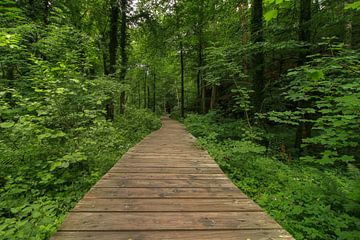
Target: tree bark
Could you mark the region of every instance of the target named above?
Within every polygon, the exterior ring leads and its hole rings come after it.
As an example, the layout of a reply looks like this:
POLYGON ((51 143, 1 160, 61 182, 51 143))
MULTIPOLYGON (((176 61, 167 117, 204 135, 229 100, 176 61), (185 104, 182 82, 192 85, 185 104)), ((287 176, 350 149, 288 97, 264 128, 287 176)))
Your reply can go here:
POLYGON ((155 114, 156 110, 156 75, 154 72, 153 79, 153 111, 155 114))
MULTIPOLYGON (((109 60, 108 73, 110 77, 114 77, 114 76, 116 72, 116 64, 117 52, 118 40, 117 36, 118 24, 119 12, 119 8, 117 0, 112 0, 111 3, 111 7, 110 11, 111 15, 110 17, 109 48, 109 60)), ((106 107, 106 118, 113 121, 114 119, 114 103, 113 96, 111 96, 111 98, 107 104, 106 107)))
POLYGON ((175 0, 174 2, 174 6, 176 21, 176 26, 178 31, 178 35, 180 55, 180 64, 181 80, 180 78, 181 84, 181 88, 180 105, 181 117, 183 118, 185 114, 184 107, 184 55, 183 43, 182 39, 180 25, 180 17, 179 15, 177 1, 175 0))
POLYGON ((146 110, 147 106, 147 70, 145 70, 144 89, 144 107, 146 110))
POLYGON ((147 108, 150 109, 150 88, 151 87, 147 86, 147 104, 148 102, 147 108))
POLYGON ((197 48, 198 54, 198 64, 197 79, 196 84, 197 82, 197 104, 198 112, 200 112, 202 108, 201 107, 202 94, 201 93, 201 83, 203 80, 203 75, 202 71, 203 63, 203 54, 204 42, 203 37, 204 17, 204 9, 203 11, 204 5, 204 0, 200 0, 200 2, 198 12, 198 23, 196 27, 197 31, 198 44, 197 48))
MULTIPOLYGON (((311 39, 310 23, 311 17, 311 5, 312 1, 310 0, 304 0, 300 1, 300 9, 299 28, 299 41, 302 42, 306 43, 310 43, 311 39)), ((303 51, 300 55, 300 61, 304 62, 307 54, 308 54, 308 51, 303 51)))
MULTIPOLYGON (((128 62, 126 49, 127 41, 127 4, 128 4, 127 0, 121 0, 121 31, 120 29, 121 35, 120 43, 121 61, 120 78, 120 82, 124 83, 127 71, 127 62, 128 62)), ((122 91, 120 95, 120 113, 123 114, 125 110, 125 102, 126 100, 125 91, 122 91)))
POLYGON ((140 80, 139 78, 137 86, 138 90, 138 109, 142 108, 141 107, 141 80, 140 82, 141 78, 140 80))
MULTIPOLYGON (((264 55, 261 49, 252 54, 251 60, 252 76, 254 94, 253 99, 254 108, 255 112, 261 112, 264 99, 264 89, 265 85, 264 76, 264 55)), ((264 41, 263 34, 263 0, 253 0, 252 8, 251 29, 251 39, 254 44, 258 43, 262 43, 264 41)))
POLYGON ((181 74, 181 116, 183 119, 185 115, 184 104, 184 62, 183 43, 181 39, 180 41, 180 56, 181 74))
POLYGON ((216 108, 217 102, 217 87, 218 86, 214 85, 212 87, 211 95, 210 106, 210 110, 214 110, 216 108))
POLYGON ((44 24, 47 25, 49 24, 49 17, 51 5, 51 1, 49 0, 45 0, 43 1, 44 7, 44 24))
POLYGON ((208 109, 206 107, 206 86, 205 81, 201 81, 201 99, 202 113, 206 113, 208 109))
MULTIPOLYGON (((300 3, 299 34, 299 41, 305 44, 309 44, 311 40, 310 22, 311 18, 311 8, 312 0, 301 0, 300 3)), ((311 136, 312 124, 308 123, 300 123, 297 130, 296 135, 295 142, 295 146, 300 152, 302 142, 304 138, 307 138, 311 136)), ((310 53, 307 47, 300 52, 299 57, 298 65, 301 65, 305 63, 306 56, 310 53)), ((311 102, 306 101, 298 103, 299 108, 304 108, 311 107, 311 102)), ((310 114, 305 113, 304 118, 305 120, 309 120, 312 118, 310 114)))
POLYGON ((109 75, 113 76, 115 74, 116 70, 117 49, 118 45, 118 39, 117 34, 118 28, 119 8, 118 4, 116 0, 113 0, 111 4, 111 16, 110 20, 109 45, 109 75))
MULTIPOLYGON (((248 10, 248 1, 246 0, 242 0, 239 7, 240 11, 240 22, 242 33, 242 42, 243 46, 247 45, 249 42, 250 37, 250 33, 248 27, 249 26, 248 22, 248 18, 247 14, 248 10)), ((249 67, 249 59, 248 54, 244 53, 242 59, 243 57, 243 62, 242 60, 243 66, 243 70, 245 75, 248 75, 249 67)))

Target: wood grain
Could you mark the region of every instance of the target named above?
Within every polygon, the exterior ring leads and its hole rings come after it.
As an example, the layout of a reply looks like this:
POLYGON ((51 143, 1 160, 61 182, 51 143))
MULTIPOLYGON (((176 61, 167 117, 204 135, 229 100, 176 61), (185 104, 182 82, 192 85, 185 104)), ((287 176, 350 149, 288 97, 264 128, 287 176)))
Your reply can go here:
POLYGON ((134 188, 139 188, 143 187, 156 188, 168 187, 191 188, 209 188, 230 187, 234 186, 229 180, 225 179, 212 179, 192 180, 194 179, 186 180, 182 179, 170 180, 150 180, 140 179, 142 180, 126 179, 109 178, 107 179, 103 179, 98 182, 94 187, 111 187, 134 188))
POLYGON ((256 230, 216 230, 194 231, 120 231, 116 232, 112 231, 102 232, 59 232, 52 240, 224 240, 274 240, 292 240, 293 238, 285 231, 280 229, 268 230, 263 229, 262 231, 256 230))
POLYGON ((176 212, 157 212, 157 214, 145 212, 100 212, 72 212, 62 226, 62 230, 67 231, 100 231, 143 230, 195 230, 218 229, 224 230, 239 229, 279 229, 280 227, 275 221, 269 218, 262 212, 176 212))
POLYGON ((246 196, 237 189, 231 188, 115 188, 101 188, 93 187, 84 197, 93 198, 195 198, 193 199, 201 198, 212 198, 216 199, 221 198, 233 198, 231 199, 245 198, 246 196))
POLYGON ((224 212, 228 212, 261 211, 261 208, 252 201, 248 199, 212 199, 214 198, 206 199, 97 199, 85 198, 80 201, 73 210, 75 212, 144 212, 199 212, 203 211, 208 212, 211 208, 213 211, 224 212))

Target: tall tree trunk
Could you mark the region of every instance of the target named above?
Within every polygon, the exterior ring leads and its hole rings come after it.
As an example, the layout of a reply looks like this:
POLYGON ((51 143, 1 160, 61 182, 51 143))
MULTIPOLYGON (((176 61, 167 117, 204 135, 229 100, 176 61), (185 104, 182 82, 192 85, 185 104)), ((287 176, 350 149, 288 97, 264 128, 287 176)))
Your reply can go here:
POLYGON ((350 45, 352 49, 360 49, 360 15, 358 11, 352 11, 349 16, 350 20, 348 24, 349 38, 350 45))
MULTIPOLYGON (((299 41, 305 44, 309 44, 311 40, 310 22, 311 18, 311 8, 312 0, 301 0, 300 3, 299 34, 299 41)), ((309 123, 301 123, 298 127, 296 134, 295 143, 295 147, 299 150, 301 150, 301 144, 303 139, 311 136, 312 125, 309 123)), ((307 55, 309 54, 308 47, 306 47, 299 53, 299 59, 298 64, 300 65, 304 64, 307 55)), ((311 107, 311 102, 307 101, 302 101, 304 102, 300 102, 298 106, 301 108, 311 107)), ((311 119, 311 115, 306 113, 304 116, 304 119, 309 120, 311 119)))
MULTIPOLYGON (((247 11, 248 13, 248 0, 242 0, 239 7, 240 11, 239 10, 240 16, 240 22, 242 33, 242 42, 243 46, 247 45, 249 43, 250 37, 250 33, 248 27, 249 27, 248 20, 247 11)), ((242 59, 244 60, 242 60, 244 72, 245 75, 248 75, 249 67, 249 59, 248 54, 244 53, 242 59)))
MULTIPOLYGON (((252 76, 254 95, 253 99, 254 107, 255 112, 261 112, 262 106, 264 99, 264 89, 265 85, 264 76, 264 55, 261 49, 255 52, 252 56, 251 60, 252 76)), ((262 43, 264 41, 263 34, 263 0, 253 0, 252 5, 251 31, 251 39, 254 44, 258 43, 262 43)))
MULTIPOLYGON (((120 43, 121 61, 120 78, 120 82, 124 83, 127 71, 127 62, 128 62, 126 49, 127 41, 127 8, 128 0, 121 0, 121 31, 120 29, 121 35, 120 43)), ((120 95, 120 113, 123 114, 125 110, 125 102, 126 100, 125 91, 122 91, 120 95)))
POLYGON ((210 108, 212 110, 214 110, 216 108, 217 102, 217 87, 218 86, 214 85, 212 87, 211 93, 210 108))
POLYGON ((48 25, 49 23, 49 19, 51 4, 52 4, 50 0, 45 0, 43 1, 44 9, 44 20, 43 20, 45 25, 48 25))
POLYGON ((141 83, 139 78, 137 86, 138 90, 138 109, 142 108, 141 107, 141 83))
POLYGON ((184 58, 183 43, 181 39, 180 41, 180 56, 181 74, 181 116, 183 119, 185 115, 184 106, 184 58))
POLYGON ((147 106, 147 69, 145 72, 144 91, 144 107, 146 110, 147 106))
POLYGON ((150 109, 150 88, 151 87, 147 86, 147 104, 148 102, 147 108, 150 109))
MULTIPOLYGON (((304 0, 300 1, 300 8, 299 29, 299 41, 304 43, 306 44, 310 43, 311 39, 310 23, 311 17, 311 5, 312 1, 310 0, 304 0)), ((306 51, 302 51, 299 57, 300 61, 300 64, 304 64, 306 56, 308 52, 306 47, 306 51)))
POLYGON ((113 76, 115 74, 116 70, 117 51, 118 43, 118 38, 117 33, 118 29, 119 9, 119 8, 118 4, 116 0, 113 0, 111 4, 111 15, 110 22, 109 51, 109 75, 113 76))
MULTIPOLYGON (((111 14, 110 20, 109 45, 109 60, 108 73, 110 77, 114 77, 116 70, 117 49, 118 43, 117 32, 118 28, 119 8, 117 0, 112 0, 111 5, 111 10, 110 8, 111 14)), ((106 106, 106 110, 107 114, 106 115, 107 119, 114 120, 114 100, 112 95, 111 98, 107 104, 106 106)))
POLYGON ((203 80, 201 83, 201 103, 202 113, 206 113, 207 109, 206 111, 206 88, 205 83, 203 80))
POLYGON ((153 111, 155 114, 156 110, 156 75, 154 72, 153 79, 153 111))
POLYGON ((197 82, 196 88, 197 86, 197 104, 198 112, 200 112, 202 108, 201 107, 201 101, 202 97, 201 90, 201 82, 203 81, 203 77, 202 68, 204 63, 203 62, 203 55, 204 41, 203 37, 204 19, 204 0, 200 0, 198 12, 198 23, 196 27, 197 31, 198 44, 197 48, 198 54, 198 64, 197 79, 196 84, 197 82))
POLYGON ((178 30, 178 36, 180 52, 180 62, 181 80, 181 96, 180 103, 181 117, 183 118, 185 114, 184 107, 184 55, 183 43, 182 39, 180 27, 180 17, 179 15, 177 1, 175 0, 174 3, 174 8, 176 16, 176 26, 178 30))

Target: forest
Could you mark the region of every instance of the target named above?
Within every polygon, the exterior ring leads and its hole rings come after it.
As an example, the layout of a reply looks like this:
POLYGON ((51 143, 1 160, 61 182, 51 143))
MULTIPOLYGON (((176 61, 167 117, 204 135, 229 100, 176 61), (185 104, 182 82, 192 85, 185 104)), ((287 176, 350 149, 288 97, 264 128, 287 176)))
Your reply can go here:
POLYGON ((0 239, 47 239, 52 236, 79 199, 108 171, 129 148, 153 131, 161 127, 160 117, 167 112, 172 118, 182 122, 197 139, 198 147, 207 150, 233 182, 297 239, 360 239, 360 1, 354 0, 75 0, 0 0, 0 239))

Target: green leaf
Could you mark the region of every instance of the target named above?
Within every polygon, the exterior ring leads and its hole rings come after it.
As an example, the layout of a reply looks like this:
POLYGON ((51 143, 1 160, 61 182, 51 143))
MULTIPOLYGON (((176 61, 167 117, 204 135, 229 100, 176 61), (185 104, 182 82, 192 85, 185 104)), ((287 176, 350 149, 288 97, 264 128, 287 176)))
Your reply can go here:
POLYGON ((323 72, 324 71, 313 69, 307 69, 307 71, 306 72, 309 78, 316 81, 321 80, 325 78, 325 76, 323 72))
POLYGON ((264 14, 264 19, 265 17, 266 22, 268 22, 275 18, 277 18, 278 14, 278 10, 274 10, 276 9, 272 10, 271 10, 267 12, 264 14))
POLYGON ((15 123, 13 122, 2 122, 4 123, 0 123, 0 127, 2 128, 6 128, 4 129, 9 128, 10 128, 14 126, 15 123))
POLYGON ((65 90, 64 88, 57 88, 56 91, 57 94, 63 94, 65 90))
POLYGON ((360 10, 360 1, 356 1, 356 2, 348 4, 346 4, 345 9, 347 10, 351 9, 356 10, 360 10))

